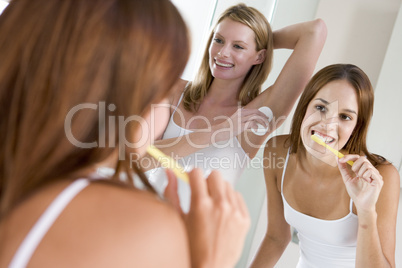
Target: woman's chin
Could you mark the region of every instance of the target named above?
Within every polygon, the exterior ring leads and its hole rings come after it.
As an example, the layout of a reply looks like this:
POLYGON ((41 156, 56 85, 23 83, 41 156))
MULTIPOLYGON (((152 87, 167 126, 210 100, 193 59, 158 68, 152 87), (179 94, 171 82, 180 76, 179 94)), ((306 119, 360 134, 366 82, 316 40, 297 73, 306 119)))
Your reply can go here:
POLYGON ((328 152, 323 146, 321 151, 314 150, 316 149, 308 148, 307 151, 308 153, 318 160, 333 167, 336 167, 337 165, 337 160, 336 156, 329 151, 328 152))

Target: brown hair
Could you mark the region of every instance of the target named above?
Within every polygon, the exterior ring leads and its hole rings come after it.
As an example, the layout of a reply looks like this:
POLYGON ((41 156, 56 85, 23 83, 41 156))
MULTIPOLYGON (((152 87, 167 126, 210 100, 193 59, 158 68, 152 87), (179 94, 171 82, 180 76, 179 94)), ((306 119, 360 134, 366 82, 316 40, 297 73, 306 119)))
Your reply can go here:
MULTIPOLYGON (((243 106, 247 104, 257 96, 261 91, 261 87, 267 78, 272 68, 273 48, 273 35, 270 25, 264 15, 254 8, 246 6, 245 4, 239 4, 228 8, 222 13, 214 28, 222 21, 227 18, 245 25, 254 31, 256 46, 256 52, 266 48, 266 55, 263 63, 252 66, 244 81, 239 93, 238 98, 243 106)), ((183 101, 185 109, 189 111, 193 110, 197 110, 200 104, 206 95, 214 78, 209 67, 209 45, 211 44, 215 29, 210 34, 208 41, 200 67, 194 81, 189 83, 184 93, 183 101)))
POLYGON ((357 66, 350 64, 333 64, 322 69, 315 74, 307 85, 300 99, 295 111, 292 122, 289 140, 291 149, 291 153, 297 153, 299 148, 305 149, 300 136, 301 126, 308 106, 310 102, 318 92, 322 88, 327 84, 333 81, 340 80, 346 80, 355 90, 358 97, 358 114, 357 123, 349 139, 343 149, 352 154, 359 154, 364 153, 373 165, 377 165, 384 162, 385 158, 372 154, 367 151, 366 138, 370 121, 373 113, 374 99, 374 92, 370 81, 367 75, 357 66))
MULTIPOLYGON (((188 33, 183 19, 169 0, 134 1, 128 0, 19 0, 11 2, 0 17, 0 49, 0 141, 0 183, 1 213, 5 213, 25 196, 42 186, 58 179, 65 178, 104 160, 117 150, 113 147, 94 146, 90 148, 80 148, 72 144, 66 136, 65 123, 66 116, 71 109, 85 103, 115 105, 114 115, 127 117, 142 114, 154 102, 164 98, 183 70, 189 54, 188 33)), ((98 141, 101 127, 108 123, 101 120, 97 110, 87 110, 76 114, 72 119, 71 130, 77 140, 86 143, 98 141)), ((131 179, 130 164, 127 157, 118 163, 116 170, 126 172, 131 179)), ((118 126, 116 121, 114 127, 116 135, 105 134, 107 139, 114 139, 115 144, 120 144, 118 126)), ((127 126, 125 136, 132 137, 139 123, 133 123, 127 126)), ((144 183, 149 186, 141 172, 136 168, 144 183)))

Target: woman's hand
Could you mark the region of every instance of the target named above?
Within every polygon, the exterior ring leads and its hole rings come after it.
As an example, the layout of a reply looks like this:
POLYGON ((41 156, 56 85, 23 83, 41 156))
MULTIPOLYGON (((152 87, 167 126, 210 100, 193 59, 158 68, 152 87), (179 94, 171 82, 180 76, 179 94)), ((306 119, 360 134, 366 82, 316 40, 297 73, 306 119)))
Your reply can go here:
POLYGON ((358 212, 365 213, 375 212, 375 208, 383 183, 382 177, 378 171, 365 156, 353 155, 346 155, 338 161, 338 166, 349 194, 355 204, 358 212), (351 167, 346 163, 350 160, 355 162, 352 167, 351 167))
POLYGON ((170 171, 167 172, 169 183, 165 191, 165 195, 181 213, 186 224, 190 247, 192 267, 234 267, 240 257, 243 247, 246 235, 250 225, 250 219, 247 208, 240 193, 234 191, 230 184, 222 179, 219 172, 212 171, 208 178, 204 179, 201 169, 195 169, 189 173, 191 192, 191 204, 188 214, 182 213, 180 208, 179 201, 177 194, 177 182, 174 174, 170 171))
POLYGON ((259 125, 266 129, 269 127, 270 119, 262 112, 257 109, 239 108, 237 111, 221 123, 215 126, 217 135, 221 135, 216 138, 217 141, 223 140, 227 140, 236 136, 240 134, 245 131, 256 130, 258 129, 259 125))

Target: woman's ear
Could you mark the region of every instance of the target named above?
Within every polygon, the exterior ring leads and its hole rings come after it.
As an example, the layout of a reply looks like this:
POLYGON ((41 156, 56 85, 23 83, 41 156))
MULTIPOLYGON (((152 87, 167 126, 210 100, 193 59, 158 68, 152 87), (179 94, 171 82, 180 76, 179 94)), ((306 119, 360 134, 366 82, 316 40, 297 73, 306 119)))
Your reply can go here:
POLYGON ((254 64, 256 64, 254 65, 260 64, 264 62, 266 57, 266 49, 260 49, 262 50, 258 51, 256 60, 254 64))

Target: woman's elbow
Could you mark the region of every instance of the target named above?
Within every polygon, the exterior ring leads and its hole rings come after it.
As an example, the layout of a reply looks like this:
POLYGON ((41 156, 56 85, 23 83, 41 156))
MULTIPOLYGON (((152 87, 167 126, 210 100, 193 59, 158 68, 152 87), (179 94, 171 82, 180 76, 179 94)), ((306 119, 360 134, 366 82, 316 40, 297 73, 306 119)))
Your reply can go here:
POLYGON ((318 18, 312 21, 311 30, 312 33, 317 36, 321 38, 319 39, 325 40, 327 35, 327 28, 326 24, 324 20, 320 18, 318 18))

